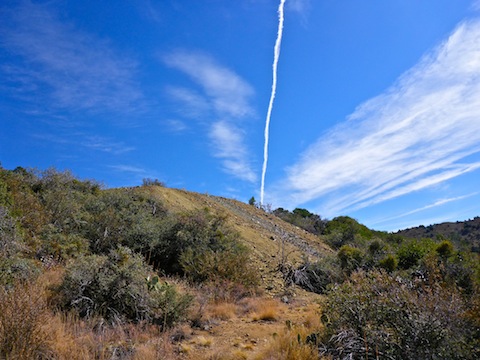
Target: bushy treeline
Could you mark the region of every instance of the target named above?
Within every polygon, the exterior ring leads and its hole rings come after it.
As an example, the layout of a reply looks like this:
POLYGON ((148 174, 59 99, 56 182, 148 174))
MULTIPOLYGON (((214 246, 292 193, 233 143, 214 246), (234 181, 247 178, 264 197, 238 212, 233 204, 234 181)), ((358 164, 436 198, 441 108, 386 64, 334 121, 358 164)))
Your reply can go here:
MULTIPOLYGON (((306 261, 292 275, 296 283, 310 291, 326 295, 323 313, 325 330, 319 338, 318 344, 321 354, 338 359, 363 359, 367 358, 400 359, 475 359, 480 357, 480 257, 476 253, 457 249, 450 240, 440 237, 436 239, 407 239, 395 234, 373 231, 351 218, 343 216, 325 222, 320 236, 336 251, 315 262, 306 261)), ((297 219, 296 225, 302 224, 298 218, 310 219, 311 215, 305 212, 295 211, 288 215, 297 219)))
POLYGON ((318 215, 310 212, 308 210, 301 208, 296 208, 291 212, 283 208, 278 208, 273 211, 273 214, 285 221, 290 223, 316 235, 320 235, 324 233, 326 224, 327 222, 318 215))
POLYGON ((123 189, 104 189, 94 181, 77 179, 68 171, 61 172, 54 169, 43 171, 22 169, 7 170, 0 167, 0 285, 8 290, 20 282, 30 282, 45 269, 54 266, 66 267, 60 285, 52 291, 52 304, 61 311, 73 311, 81 317, 100 316, 112 323, 148 321, 168 327, 185 317, 192 297, 178 290, 174 285, 159 281, 157 275, 180 275, 194 282, 225 281, 235 283, 250 289, 258 285, 258 275, 248 267, 249 251, 239 241, 239 235, 227 226, 225 218, 206 209, 179 214, 171 212, 155 197, 155 187, 164 184, 148 181, 142 187, 123 189), (151 279, 157 279, 153 286, 151 279))

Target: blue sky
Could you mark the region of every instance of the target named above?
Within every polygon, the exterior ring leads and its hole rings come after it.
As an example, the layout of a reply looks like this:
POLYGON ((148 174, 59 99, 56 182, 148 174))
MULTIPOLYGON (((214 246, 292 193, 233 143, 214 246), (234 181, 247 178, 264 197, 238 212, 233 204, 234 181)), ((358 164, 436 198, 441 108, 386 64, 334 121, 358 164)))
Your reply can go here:
MULTIPOLYGON (((24 167, 69 169, 80 178, 99 180, 108 187, 140 185, 143 178, 156 178, 173 187, 248 201, 252 195, 259 199, 263 158, 265 122, 272 86, 273 51, 278 32, 278 0, 240 0, 32 1, 5 1, 0 6, 0 162, 4 168, 24 167)), ((278 82, 271 116, 264 203, 286 208, 304 207, 327 218, 346 214, 375 229, 391 230, 446 221, 466 220, 480 214, 480 2, 468 0, 285 0, 284 25, 277 75, 278 82)))

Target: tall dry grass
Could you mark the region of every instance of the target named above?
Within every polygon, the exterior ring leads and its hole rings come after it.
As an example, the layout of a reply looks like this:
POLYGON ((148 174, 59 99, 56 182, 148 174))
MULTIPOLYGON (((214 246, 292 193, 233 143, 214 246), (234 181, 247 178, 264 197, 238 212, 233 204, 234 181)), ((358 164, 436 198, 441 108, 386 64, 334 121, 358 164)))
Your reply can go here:
POLYGON ((46 359, 53 358, 55 354, 51 346, 52 337, 45 327, 50 317, 49 311, 43 294, 37 287, 27 284, 19 284, 10 288, 2 288, 0 291, 0 358, 15 359, 46 359))
POLYGON ((0 293, 0 358, 13 359, 88 359, 88 353, 77 344, 76 340, 61 315, 54 314, 48 306, 46 293, 42 287, 37 284, 20 283, 10 288, 1 288, 0 293))
POLYGON ((275 334, 273 341, 270 342, 269 346, 255 357, 256 360, 319 360, 319 353, 316 345, 307 341, 307 338, 311 335, 311 331, 302 325, 297 327, 291 327, 286 329, 279 334, 275 334))

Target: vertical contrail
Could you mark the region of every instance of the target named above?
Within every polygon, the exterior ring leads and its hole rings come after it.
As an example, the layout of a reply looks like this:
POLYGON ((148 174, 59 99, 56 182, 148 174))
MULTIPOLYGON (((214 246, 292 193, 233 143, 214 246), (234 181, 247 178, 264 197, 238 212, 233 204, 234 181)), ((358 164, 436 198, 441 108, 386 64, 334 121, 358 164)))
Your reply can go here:
POLYGON ((278 28, 277 38, 275 44, 274 50, 273 73, 272 90, 267 113, 265 131, 264 154, 264 160, 263 164, 261 181, 260 198, 260 204, 263 205, 264 199, 264 192, 266 169, 267 169, 268 155, 269 131, 270 119, 274 100, 276 91, 277 79, 277 67, 280 53, 280 49, 282 37, 283 30, 284 16, 284 8, 285 0, 280 0, 280 4, 278 10, 279 19, 278 28))

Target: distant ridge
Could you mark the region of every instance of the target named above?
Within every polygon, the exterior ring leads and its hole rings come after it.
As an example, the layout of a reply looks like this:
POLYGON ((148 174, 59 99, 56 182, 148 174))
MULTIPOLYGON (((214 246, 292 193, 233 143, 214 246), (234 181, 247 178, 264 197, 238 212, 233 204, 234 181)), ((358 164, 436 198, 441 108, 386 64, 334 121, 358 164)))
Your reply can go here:
POLYGON ((443 238, 451 240, 456 246, 473 252, 480 253, 480 217, 476 217, 465 221, 448 222, 426 226, 420 226, 398 231, 397 234, 409 238, 414 238, 418 239, 425 238, 430 238, 434 239, 439 238, 443 238))

